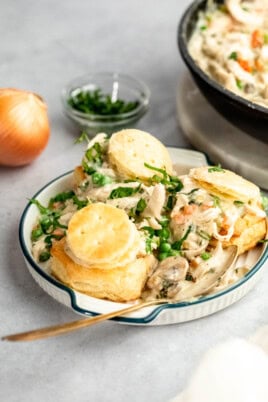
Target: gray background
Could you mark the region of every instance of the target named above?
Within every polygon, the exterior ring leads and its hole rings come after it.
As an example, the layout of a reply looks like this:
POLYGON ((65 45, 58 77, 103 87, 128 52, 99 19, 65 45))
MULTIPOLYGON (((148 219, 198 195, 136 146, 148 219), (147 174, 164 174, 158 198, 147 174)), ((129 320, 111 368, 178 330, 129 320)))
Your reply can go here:
MULTIPOLYGON (((149 131, 169 145, 189 146, 178 126, 176 116, 176 93, 178 79, 184 67, 177 50, 176 37, 178 21, 189 1, 135 0, 62 1, 42 0, 0 0, 0 86, 21 88, 34 91, 42 95, 47 103, 51 127, 51 139, 44 153, 31 165, 20 168, 0 168, 0 323, 0 335, 26 330, 75 319, 78 315, 53 300, 33 281, 23 261, 18 242, 18 227, 20 216, 28 199, 41 187, 53 178, 72 168, 80 162, 83 146, 73 144, 79 132, 62 113, 60 99, 61 89, 69 80, 92 71, 118 71, 132 75, 145 81, 152 91, 151 110, 139 124, 139 128, 149 131)), ((0 400, 9 402, 62 401, 161 402, 168 401, 184 388, 203 353, 210 347, 232 336, 248 336, 260 326, 266 323, 268 306, 267 287, 268 271, 264 279, 242 300, 228 309, 207 318, 183 324, 161 327, 141 327, 125 326, 109 322, 65 336, 29 343, 0 343, 0 400)))

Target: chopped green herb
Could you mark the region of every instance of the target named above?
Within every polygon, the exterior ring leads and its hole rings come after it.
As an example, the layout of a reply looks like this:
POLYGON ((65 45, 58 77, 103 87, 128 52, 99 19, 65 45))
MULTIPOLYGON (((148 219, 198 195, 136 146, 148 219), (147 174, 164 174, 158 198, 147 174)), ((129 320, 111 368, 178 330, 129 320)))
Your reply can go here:
POLYGON ((89 138, 88 134, 84 131, 83 130, 81 134, 75 142, 75 144, 81 143, 85 141, 88 143, 90 141, 89 138))
POLYGON ((209 195, 212 197, 213 201, 213 207, 217 207, 221 208, 221 201, 219 197, 214 195, 210 195, 212 194, 209 195))
POLYGON ((268 241, 268 239, 265 239, 258 241, 258 243, 263 244, 263 243, 267 243, 268 241))
POLYGON ((263 40, 264 38, 264 44, 268 44, 268 33, 264 33, 263 40))
POLYGON ((155 234, 155 230, 149 226, 145 226, 140 229, 147 231, 150 237, 153 237, 155 234))
POLYGON ((205 25, 201 26, 200 25, 200 29, 201 31, 205 31, 207 28, 207 26, 205 25))
POLYGON ((128 197, 140 191, 141 185, 139 184, 138 186, 134 188, 132 187, 119 187, 111 191, 111 192, 108 198, 110 199, 114 199, 128 197))
POLYGON ((171 211, 173 209, 176 202, 176 198, 172 195, 169 195, 167 201, 165 209, 168 211, 171 211))
POLYGON ((106 186, 104 185, 109 184, 113 182, 113 181, 110 177, 105 175, 98 172, 94 172, 91 177, 92 177, 92 183, 99 187, 106 186))
POLYGON ((147 205, 146 201, 142 198, 138 201, 136 208, 136 211, 140 213, 142 213, 145 209, 147 205))
POLYGON ((77 91, 70 96, 67 102, 73 108, 83 113, 89 114, 106 115, 116 115, 124 113, 128 113, 134 110, 139 106, 140 102, 137 100, 129 101, 125 101, 119 98, 115 100, 108 94, 104 94, 100 88, 93 91, 85 90, 77 91))
POLYGON ((174 243, 173 242, 172 248, 176 250, 179 250, 180 252, 183 242, 185 241, 192 230, 192 226, 190 225, 187 230, 183 237, 179 240, 174 243))
POLYGON ((41 215, 39 222, 40 227, 44 234, 49 234, 53 232, 56 228, 66 228, 66 226, 61 224, 60 225, 59 219, 61 215, 61 213, 52 209, 44 207, 39 201, 35 199, 31 199, 29 203, 35 204, 38 208, 41 215))
POLYGON ((77 209, 81 209, 88 205, 89 201, 87 200, 80 200, 77 196, 73 196, 73 199, 72 197, 74 204, 79 208, 77 209))
POLYGON ((245 203, 239 200, 236 200, 232 203, 234 203, 234 205, 239 206, 237 207, 242 206, 245 205, 243 204, 245 203))
POLYGON ((221 168, 221 167, 220 163, 219 165, 208 168, 208 172, 210 173, 214 172, 218 172, 225 173, 225 170, 221 168))
POLYGON ((63 192, 56 195, 56 196, 51 198, 49 202, 49 208, 52 208, 54 203, 61 202, 59 203, 63 203, 67 200, 72 198, 75 194, 73 191, 69 191, 67 192, 63 192))
POLYGON ((183 185, 181 181, 178 177, 169 175, 166 171, 166 170, 152 166, 146 163, 143 165, 149 169, 156 171, 162 174, 163 178, 159 177, 161 176, 155 175, 151 178, 151 182, 154 183, 161 183, 167 186, 167 191, 171 193, 175 193, 180 191, 183 187, 183 185))
POLYGON ((243 90, 244 85, 241 80, 237 79, 236 78, 236 83, 237 87, 241 90, 243 90))
POLYGON ((238 59, 238 55, 237 52, 232 52, 229 56, 228 58, 236 61, 238 59))
POLYGON ((103 161, 102 154, 102 150, 101 145, 97 142, 85 152, 85 156, 87 160, 91 163, 99 166, 101 165, 103 161))

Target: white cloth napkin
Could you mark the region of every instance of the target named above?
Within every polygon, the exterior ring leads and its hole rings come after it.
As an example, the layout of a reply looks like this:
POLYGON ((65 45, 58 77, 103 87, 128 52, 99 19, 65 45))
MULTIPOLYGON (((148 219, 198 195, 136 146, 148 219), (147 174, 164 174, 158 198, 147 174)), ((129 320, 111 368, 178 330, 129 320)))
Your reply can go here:
POLYGON ((193 375, 187 388, 171 402, 268 402, 268 325, 261 328, 248 340, 237 338, 229 340, 213 348, 206 353, 193 375))

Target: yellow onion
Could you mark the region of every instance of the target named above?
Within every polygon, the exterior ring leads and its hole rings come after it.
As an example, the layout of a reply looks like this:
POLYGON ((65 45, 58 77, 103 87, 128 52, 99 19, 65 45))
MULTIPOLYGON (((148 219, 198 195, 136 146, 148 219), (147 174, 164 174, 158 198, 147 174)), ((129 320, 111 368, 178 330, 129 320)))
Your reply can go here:
POLYGON ((45 103, 41 97, 31 92, 10 88, 2 88, 0 91, 0 165, 13 166, 18 166, 27 164, 33 161, 43 150, 47 144, 50 134, 50 130, 47 112, 47 108, 45 103))

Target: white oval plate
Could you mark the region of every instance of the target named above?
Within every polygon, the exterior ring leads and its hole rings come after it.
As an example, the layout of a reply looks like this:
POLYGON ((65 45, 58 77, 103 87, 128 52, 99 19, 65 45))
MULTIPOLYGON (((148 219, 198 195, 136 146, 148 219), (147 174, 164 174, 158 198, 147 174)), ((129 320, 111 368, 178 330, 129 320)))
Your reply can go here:
MULTIPOLYGON (((249 252, 244 254, 238 258, 236 266, 240 266, 246 265, 252 269, 240 280, 231 286, 224 290, 215 294, 204 297, 192 302, 182 302, 169 305, 161 305, 153 307, 147 307, 137 311, 121 317, 114 318, 117 322, 138 325, 163 325, 184 322, 192 320, 209 315, 223 309, 237 301, 245 295, 255 284, 260 277, 268 257, 268 248, 266 244, 255 248, 249 252)), ((94 298, 76 291, 68 287, 57 280, 39 264, 34 260, 31 254, 31 231, 38 217, 38 210, 34 204, 28 204, 25 209, 20 220, 19 235, 20 243, 27 266, 32 276, 44 291, 59 302, 71 308, 76 312, 85 316, 89 316, 106 313, 126 307, 131 304, 117 303, 105 300, 94 298)), ((188 172, 190 168, 209 164, 206 156, 202 153, 195 151, 178 148, 168 148, 176 170, 178 174, 184 174, 188 172)), ((50 199, 58 193, 70 189, 72 185, 72 172, 68 172, 50 182, 39 191, 34 197, 43 204, 47 205, 50 199)))

